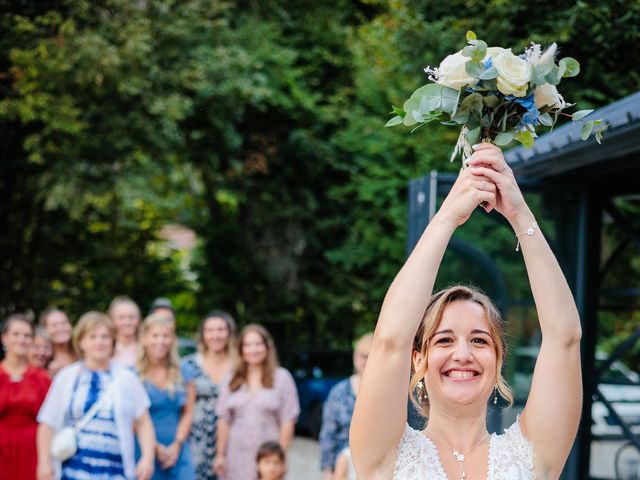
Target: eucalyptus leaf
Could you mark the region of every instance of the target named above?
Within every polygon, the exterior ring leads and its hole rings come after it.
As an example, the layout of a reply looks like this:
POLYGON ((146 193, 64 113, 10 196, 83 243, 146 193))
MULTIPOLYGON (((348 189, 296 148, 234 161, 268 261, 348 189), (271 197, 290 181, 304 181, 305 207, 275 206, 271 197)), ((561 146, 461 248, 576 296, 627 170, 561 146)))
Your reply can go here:
POLYGON ((389 120, 385 125, 385 127, 391 127, 402 124, 404 119, 402 116, 398 115, 389 120))
POLYGON ((480 128, 478 125, 478 127, 468 131, 465 135, 466 140, 472 145, 478 143, 480 140, 480 128))
POLYGON ((440 94, 441 102, 441 107, 440 107, 442 111, 451 115, 454 114, 457 109, 460 95, 460 90, 456 90, 445 86, 441 86, 440 94))
POLYGON ((581 135, 580 133, 581 138, 583 141, 588 139, 592 132, 594 127, 594 122, 592 121, 588 121, 590 122, 585 122, 581 129, 581 135))
POLYGON ((514 138, 520 142, 521 142, 524 147, 526 148, 530 148, 534 145, 534 141, 535 141, 532 133, 528 130, 523 130, 518 132, 517 132, 514 138))
POLYGON ((582 119, 594 111, 593 109, 588 109, 586 110, 581 110, 573 113, 572 115, 572 119, 574 122, 582 119))
POLYGON ((484 105, 490 108, 496 108, 499 103, 500 103, 500 99, 497 96, 493 95, 486 95, 488 96, 483 96, 483 99, 484 105))
POLYGON ((573 77, 577 76, 580 72, 580 66, 579 62, 575 59, 571 57, 566 57, 561 59, 559 63, 561 68, 563 65, 565 69, 562 77, 573 77))
POLYGON ((471 58, 475 61, 481 62, 486 56, 487 50, 487 43, 481 40, 478 40, 474 50, 472 54, 471 58))
POLYGON ((478 61, 470 60, 466 62, 465 67, 466 72, 471 76, 475 78, 479 78, 484 71, 484 65, 478 61))
POLYGON ((391 113, 395 113, 395 114, 403 117, 406 115, 406 111, 404 109, 397 107, 393 106, 393 112, 391 113))
POLYGON ((539 120, 541 124, 548 127, 552 127, 554 124, 554 120, 553 120, 548 112, 545 112, 539 116, 539 120))
POLYGON ((495 67, 493 66, 485 71, 478 77, 482 80, 487 80, 494 79, 498 77, 498 73, 495 67))
POLYGON ((421 97, 411 97, 404 103, 403 108, 407 114, 404 116, 403 123, 406 126, 410 126, 414 125, 418 123, 410 112, 416 111, 420 111, 420 107, 421 97))
POLYGON ((506 131, 508 132, 503 132, 498 134, 495 139, 494 143, 499 146, 505 146, 512 142, 515 136, 515 132, 513 131, 506 131))
POLYGON ((461 53, 462 53, 463 56, 471 58, 473 54, 475 47, 473 46, 467 46, 463 48, 461 53))
POLYGON ((467 30, 466 37, 467 41, 469 41, 476 40, 477 38, 476 34, 473 31, 469 30, 468 32, 467 30))
POLYGON ((554 65, 550 72, 544 77, 547 83, 551 84, 552 85, 558 85, 560 82, 561 78, 560 69, 558 66, 554 65))

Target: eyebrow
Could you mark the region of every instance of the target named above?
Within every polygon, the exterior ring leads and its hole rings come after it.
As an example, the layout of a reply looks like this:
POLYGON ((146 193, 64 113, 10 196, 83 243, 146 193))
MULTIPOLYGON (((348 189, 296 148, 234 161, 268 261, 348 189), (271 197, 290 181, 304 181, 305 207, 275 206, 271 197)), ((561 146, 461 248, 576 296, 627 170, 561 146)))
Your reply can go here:
MULTIPOLYGON (((471 334, 483 334, 488 336, 492 336, 486 331, 478 329, 475 329, 471 331, 471 334)), ((454 333, 452 329, 445 329, 447 330, 442 330, 434 333, 434 336, 441 334, 452 334, 454 333)))

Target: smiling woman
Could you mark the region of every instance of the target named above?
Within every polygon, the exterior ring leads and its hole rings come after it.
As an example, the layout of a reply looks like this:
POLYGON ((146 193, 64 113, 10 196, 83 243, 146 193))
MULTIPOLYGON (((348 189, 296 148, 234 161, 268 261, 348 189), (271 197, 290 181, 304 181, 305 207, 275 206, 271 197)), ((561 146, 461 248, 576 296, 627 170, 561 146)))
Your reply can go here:
POLYGON ((451 191, 389 289, 382 308, 356 402, 350 434, 352 456, 359 478, 373 479, 416 480, 427 478, 432 480, 461 479, 513 480, 558 479, 576 434, 581 406, 580 346, 581 328, 573 298, 560 268, 521 193, 514 177, 499 148, 490 144, 474 145, 475 152, 468 160, 469 167, 461 172, 451 191), (489 298, 478 290, 464 286, 455 286, 431 296, 431 292, 447 244, 457 227, 465 223, 480 203, 488 213, 495 208, 511 224, 522 251, 537 309, 543 339, 526 405, 520 418, 501 435, 488 433, 486 422, 488 402, 495 402, 499 393, 511 404, 512 394, 502 375, 505 347, 502 318, 489 298), (418 432, 406 425, 407 414, 406 403, 409 393, 427 420, 426 429, 418 432))

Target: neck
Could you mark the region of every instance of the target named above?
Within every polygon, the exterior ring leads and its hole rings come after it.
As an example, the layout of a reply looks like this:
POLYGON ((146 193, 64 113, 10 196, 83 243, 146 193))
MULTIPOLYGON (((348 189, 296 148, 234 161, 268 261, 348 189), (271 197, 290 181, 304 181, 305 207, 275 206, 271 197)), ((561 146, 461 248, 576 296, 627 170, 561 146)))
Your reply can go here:
POLYGON ((55 343, 57 344, 53 344, 53 356, 60 355, 60 354, 65 355, 71 355, 71 351, 70 344, 68 343, 55 343))
POLYGON ((209 349, 204 352, 203 351, 203 356, 208 360, 209 360, 216 362, 221 362, 226 360, 230 357, 229 356, 226 350, 224 350, 214 351, 209 349))
POLYGON ((427 433, 431 432, 440 439, 448 443, 450 447, 461 451, 465 451, 471 448, 487 434, 486 421, 486 407, 479 411, 477 410, 472 413, 461 414, 461 412, 453 412, 436 409, 432 405, 426 428, 427 433))
POLYGON ((109 363, 110 363, 109 359, 105 360, 99 359, 85 358, 84 362, 86 367, 91 370, 102 371, 109 369, 109 363))
POLYGON ((6 352, 5 358, 2 362, 4 367, 8 370, 14 371, 23 369, 28 365, 28 361, 26 356, 22 356, 16 355, 11 352, 6 352))
POLYGON ((149 368, 156 369, 162 368, 166 368, 167 366, 167 357, 155 358, 148 357, 148 362, 149 368))
POLYGON ((247 373, 252 376, 255 375, 262 375, 263 371, 262 365, 253 365, 249 364, 247 369, 247 373))
POLYGON ((135 336, 128 336, 118 335, 117 339, 117 343, 120 345, 127 347, 137 343, 137 340, 135 336))

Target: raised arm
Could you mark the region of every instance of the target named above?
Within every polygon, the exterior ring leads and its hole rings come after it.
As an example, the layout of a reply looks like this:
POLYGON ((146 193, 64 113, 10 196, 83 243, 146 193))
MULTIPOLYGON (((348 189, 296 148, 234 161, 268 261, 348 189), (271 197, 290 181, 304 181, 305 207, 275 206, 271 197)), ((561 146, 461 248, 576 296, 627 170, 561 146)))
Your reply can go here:
POLYGON ((469 170, 464 170, 459 176, 441 208, 430 223, 410 256, 392 283, 386 295, 374 334, 374 338, 358 393, 350 433, 350 446, 358 477, 367 479, 390 478, 395 463, 397 446, 402 436, 406 421, 412 342, 426 308, 445 249, 455 229, 465 222, 480 202, 487 202, 487 211, 491 210, 495 201, 495 186, 487 179, 471 174, 469 170))
POLYGON ((470 165, 477 166, 472 172, 492 179, 498 187, 496 209, 503 214, 510 223, 519 239, 539 319, 542 336, 542 343, 534 372, 530 393, 520 421, 524 432, 534 445, 538 478, 558 478, 567 458, 576 435, 581 411, 582 393, 580 358, 581 327, 577 310, 572 295, 562 271, 541 230, 534 225, 535 220, 518 187, 512 172, 505 162, 499 149, 490 145, 482 145, 473 156, 470 165))

